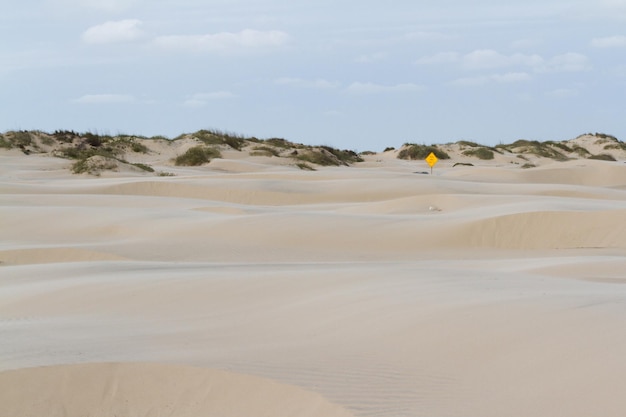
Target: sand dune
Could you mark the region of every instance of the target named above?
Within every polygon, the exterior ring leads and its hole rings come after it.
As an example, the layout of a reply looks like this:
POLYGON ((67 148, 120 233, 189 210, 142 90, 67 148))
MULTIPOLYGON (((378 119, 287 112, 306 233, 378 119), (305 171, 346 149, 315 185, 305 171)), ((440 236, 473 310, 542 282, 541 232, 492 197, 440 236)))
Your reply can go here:
POLYGON ((70 174, 64 160, 10 151, 0 153, 0 416, 61 415, 290 416, 508 416, 551 415, 616 417, 623 415, 626 336, 626 166, 623 162, 535 160, 537 168, 521 169, 512 153, 470 166, 453 166, 455 160, 440 161, 432 175, 424 175, 424 162, 396 160, 394 151, 368 156, 363 164, 350 167, 322 167, 312 172, 285 165, 284 160, 235 152, 200 168, 174 167, 168 162, 179 149, 160 144, 159 152, 140 156, 176 176, 157 177, 122 171, 92 176, 70 174))
POLYGON ((115 363, 57 366, 0 372, 0 416, 15 417, 42 415, 54 417, 130 415, 145 416, 209 416, 238 417, 248 415, 273 417, 286 416, 336 416, 347 417, 351 414, 337 406, 333 406, 318 395, 293 387, 254 377, 222 371, 161 364, 115 363))

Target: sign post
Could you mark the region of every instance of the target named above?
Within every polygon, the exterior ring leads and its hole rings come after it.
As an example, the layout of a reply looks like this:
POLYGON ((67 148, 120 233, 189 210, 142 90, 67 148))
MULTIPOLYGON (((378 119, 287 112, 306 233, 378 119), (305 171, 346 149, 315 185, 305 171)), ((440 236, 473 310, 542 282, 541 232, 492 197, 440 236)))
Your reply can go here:
POLYGON ((425 159, 426 163, 427 162, 431 169, 431 176, 432 174, 432 170, 434 165, 438 162, 438 158, 436 156, 432 151, 425 159))

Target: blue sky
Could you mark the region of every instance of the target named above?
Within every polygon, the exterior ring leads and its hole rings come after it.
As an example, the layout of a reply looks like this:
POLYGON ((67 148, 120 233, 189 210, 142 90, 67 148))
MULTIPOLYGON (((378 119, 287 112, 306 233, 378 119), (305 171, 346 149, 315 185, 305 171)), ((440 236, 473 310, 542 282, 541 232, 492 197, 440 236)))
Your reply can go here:
POLYGON ((470 140, 492 145, 521 139, 566 140, 587 132, 604 132, 626 141, 626 0, 542 1, 392 0, 385 2, 366 0, 205 0, 10 0, 0 15, 0 92, 3 106, 0 115, 0 130, 26 129, 91 131, 105 134, 176 135, 208 127, 262 138, 281 137, 297 142, 376 151, 407 142, 436 143, 470 140))

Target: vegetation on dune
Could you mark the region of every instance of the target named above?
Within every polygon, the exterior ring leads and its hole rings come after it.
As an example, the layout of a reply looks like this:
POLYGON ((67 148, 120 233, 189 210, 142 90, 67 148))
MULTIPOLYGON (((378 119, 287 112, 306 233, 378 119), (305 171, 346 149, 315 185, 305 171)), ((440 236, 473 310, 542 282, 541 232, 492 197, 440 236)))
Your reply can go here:
POLYGON ((590 159, 597 160, 610 161, 616 161, 616 160, 612 155, 608 154, 600 154, 596 155, 592 155, 587 158, 590 159))
POLYGON ((304 162, 299 162, 295 164, 297 165, 296 166, 302 170, 311 171, 315 171, 317 170, 310 165, 304 162))
POLYGON ((471 141, 461 140, 457 142, 456 143, 462 147, 482 147, 484 146, 471 141))
POLYGON ((224 145, 236 150, 241 151, 246 143, 246 138, 241 135, 214 130, 210 130, 202 129, 190 135, 208 145, 224 145))
POLYGON ((554 142, 543 142, 521 139, 507 145, 500 144, 496 146, 496 149, 502 149, 514 153, 528 154, 552 159, 558 161, 564 161, 570 159, 562 153, 560 148, 554 145, 554 142))
POLYGON ((443 160, 450 159, 450 156, 444 151, 438 148, 437 145, 422 145, 410 143, 405 143, 402 148, 399 152, 397 156, 398 159, 414 160, 418 160, 425 159, 431 152, 434 153, 437 158, 443 160))
POLYGON ((485 160, 490 160, 494 159, 494 152, 491 150, 485 147, 475 147, 477 148, 468 149, 462 152, 463 155, 477 157, 478 159, 485 160))
POLYGON ((251 156, 260 156, 275 157, 279 157, 280 153, 276 148, 271 146, 260 145, 252 148, 252 150, 250 153, 251 156))
MULTIPOLYGON (((0 134, 0 149, 19 149, 25 154, 46 153, 73 161, 70 169, 74 172, 97 175, 104 170, 116 170, 124 165, 157 175, 171 175, 167 173, 156 173, 152 167, 143 162, 147 159, 140 155, 160 152, 163 143, 156 146, 158 140, 171 146, 181 140, 192 141, 179 146, 192 147, 172 160, 172 164, 180 166, 197 166, 209 163, 213 158, 222 158, 222 152, 227 150, 248 151, 249 155, 291 159, 295 167, 305 170, 314 170, 320 166, 349 166, 363 161, 363 156, 376 154, 372 152, 357 153, 351 150, 342 150, 327 146, 310 146, 275 137, 264 139, 210 129, 203 129, 196 132, 183 134, 172 140, 164 136, 145 137, 125 134, 109 135, 90 132, 77 132, 70 130, 57 130, 52 133, 37 131, 8 131, 0 134)), ((450 155, 456 144, 462 155, 483 160, 493 160, 496 153, 521 159, 522 168, 532 168, 532 156, 561 161, 576 157, 610 161, 614 161, 616 156, 622 159, 620 152, 626 152, 626 143, 620 141, 614 136, 601 133, 589 133, 567 141, 547 141, 543 142, 521 139, 509 144, 500 144, 494 147, 481 145, 476 142, 463 140, 445 145, 405 143, 397 152, 397 158, 409 160, 423 160, 432 152, 441 160, 451 159, 450 155), (595 155, 583 146, 587 144, 595 149, 602 148, 601 154, 595 155)), ((394 147, 386 147, 383 152, 397 151, 394 147)))
POLYGON ((221 154, 219 150, 215 148, 200 145, 193 147, 189 148, 184 154, 177 156, 174 160, 175 165, 180 166, 197 166, 202 165, 209 162, 215 158, 221 158, 221 154))
POLYGON ((327 146, 323 146, 319 147, 315 147, 301 152, 296 152, 293 156, 298 160, 324 166, 338 166, 342 165, 347 166, 351 164, 351 163, 362 162, 363 160, 356 152, 347 150, 340 150, 327 146))

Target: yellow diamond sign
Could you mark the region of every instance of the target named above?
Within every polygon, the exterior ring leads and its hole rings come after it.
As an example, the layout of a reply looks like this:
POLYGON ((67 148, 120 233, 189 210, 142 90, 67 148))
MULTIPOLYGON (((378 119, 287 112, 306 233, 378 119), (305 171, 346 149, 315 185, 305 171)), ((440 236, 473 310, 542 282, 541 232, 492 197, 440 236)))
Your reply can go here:
POLYGON ((431 168, 438 162, 438 158, 436 156, 432 151, 425 159, 425 160, 429 165, 431 168))

